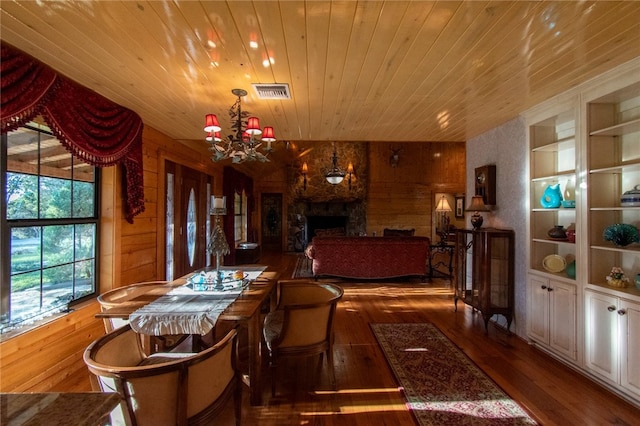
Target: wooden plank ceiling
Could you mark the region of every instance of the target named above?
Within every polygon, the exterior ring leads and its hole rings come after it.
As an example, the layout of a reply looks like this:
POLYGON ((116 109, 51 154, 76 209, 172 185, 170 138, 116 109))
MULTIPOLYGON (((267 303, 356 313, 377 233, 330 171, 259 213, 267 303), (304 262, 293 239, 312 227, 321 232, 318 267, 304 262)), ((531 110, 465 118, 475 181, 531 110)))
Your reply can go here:
POLYGON ((464 141, 506 122, 533 105, 640 55, 640 2, 588 1, 541 2, 517 1, 492 2, 414 1, 19 1, 1 1, 1 39, 30 54, 74 80, 139 113, 145 123, 178 140, 203 140, 204 114, 216 113, 226 129, 227 110, 235 100, 230 90, 237 87, 249 91, 243 106, 261 119, 261 125, 273 125, 280 141, 464 141), (250 83, 289 83, 292 100, 259 100, 250 83))

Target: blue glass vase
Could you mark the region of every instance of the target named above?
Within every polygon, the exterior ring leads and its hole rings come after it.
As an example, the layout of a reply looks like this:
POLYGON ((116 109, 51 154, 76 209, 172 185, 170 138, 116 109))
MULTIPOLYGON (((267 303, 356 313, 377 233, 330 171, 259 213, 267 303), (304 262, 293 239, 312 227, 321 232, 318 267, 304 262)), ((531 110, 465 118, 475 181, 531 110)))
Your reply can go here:
POLYGON ((540 200, 542 207, 547 208, 559 208, 563 199, 562 194, 560 188, 560 184, 556 184, 547 186, 540 200))

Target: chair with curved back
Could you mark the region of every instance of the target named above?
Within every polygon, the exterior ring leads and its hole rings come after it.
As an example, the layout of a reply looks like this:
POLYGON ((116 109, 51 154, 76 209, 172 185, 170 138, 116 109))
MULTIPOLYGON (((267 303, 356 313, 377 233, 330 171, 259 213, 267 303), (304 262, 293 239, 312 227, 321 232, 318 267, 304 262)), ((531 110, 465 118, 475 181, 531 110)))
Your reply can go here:
MULTIPOLYGON (((149 281, 145 282, 136 283, 112 289, 98 296, 97 300, 100 305, 102 312, 116 308, 126 308, 137 309, 147 304, 152 300, 166 293, 176 286, 181 284, 172 285, 170 281, 149 281)), ((170 336, 150 336, 152 348, 150 350, 166 351, 177 346, 190 337, 186 335, 172 335, 170 336)), ((103 319, 104 326, 107 333, 128 324, 128 319, 124 318, 111 317, 103 319)))
MULTIPOLYGON (((169 291, 172 287, 169 281, 147 281, 118 287, 99 295, 97 300, 100 305, 102 312, 112 308, 127 307, 139 308, 149 303, 149 297, 156 297, 169 291)), ((109 332, 128 323, 127 319, 113 318, 104 318, 105 331, 109 332)))
POLYGON ((128 324, 97 339, 84 351, 84 360, 90 372, 93 391, 118 392, 123 398, 127 410, 122 414, 124 419, 130 418, 134 426, 191 425, 210 425, 214 417, 221 413, 233 394, 236 424, 240 425, 241 411, 241 384, 240 375, 236 368, 236 349, 237 333, 234 328, 213 346, 198 353, 158 353, 148 356, 143 351, 138 338, 128 324))
POLYGON ((307 356, 320 355, 320 366, 326 352, 331 384, 335 390, 336 385, 333 361, 333 320, 337 302, 342 298, 343 289, 337 285, 306 280, 283 280, 278 282, 277 291, 277 308, 266 316, 264 323, 263 331, 270 358, 272 396, 275 396, 275 384, 278 360, 283 357, 290 356, 307 356))

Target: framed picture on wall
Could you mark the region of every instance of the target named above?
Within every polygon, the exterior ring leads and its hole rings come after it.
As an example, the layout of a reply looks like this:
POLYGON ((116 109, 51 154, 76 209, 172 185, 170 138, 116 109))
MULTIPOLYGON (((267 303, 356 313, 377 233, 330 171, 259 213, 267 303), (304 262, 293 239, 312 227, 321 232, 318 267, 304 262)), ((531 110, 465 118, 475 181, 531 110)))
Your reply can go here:
POLYGON ((455 217, 458 219, 464 218, 464 204, 465 196, 463 195, 457 196, 456 194, 455 199, 455 217))

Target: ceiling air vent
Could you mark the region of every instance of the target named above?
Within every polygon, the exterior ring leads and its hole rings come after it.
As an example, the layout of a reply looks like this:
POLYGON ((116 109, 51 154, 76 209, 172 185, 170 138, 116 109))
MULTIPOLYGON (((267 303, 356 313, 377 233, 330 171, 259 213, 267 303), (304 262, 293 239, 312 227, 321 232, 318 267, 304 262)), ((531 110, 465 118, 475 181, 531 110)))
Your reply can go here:
POLYGON ((291 99, 291 95, 290 92, 288 83, 260 84, 256 84, 252 84, 259 99, 291 99))

